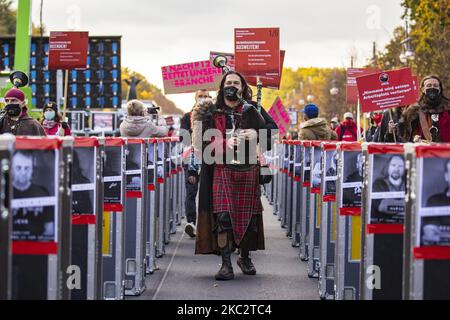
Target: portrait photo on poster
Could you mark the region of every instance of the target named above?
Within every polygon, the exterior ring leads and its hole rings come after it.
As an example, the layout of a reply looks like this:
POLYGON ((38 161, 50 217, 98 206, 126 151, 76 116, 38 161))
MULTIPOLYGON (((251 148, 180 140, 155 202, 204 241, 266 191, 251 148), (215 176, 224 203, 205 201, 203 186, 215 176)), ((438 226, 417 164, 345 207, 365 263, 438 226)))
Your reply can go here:
POLYGON ((94 214, 94 203, 95 175, 96 159, 95 148, 74 148, 73 153, 72 185, 72 214, 94 214))
POLYGON ((165 165, 163 161, 164 159, 164 144, 162 143, 158 143, 157 150, 157 169, 156 167, 157 173, 157 178, 164 178, 164 165, 165 165))
POLYGON ((349 151, 347 152, 343 152, 343 173, 344 181, 342 185, 342 207, 361 207, 362 184, 363 166, 363 156, 361 152, 357 151, 349 151))
POLYGON ((371 170, 372 191, 370 196, 371 200, 370 220, 372 224, 385 223, 403 223, 404 219, 405 207, 406 175, 404 155, 388 154, 374 154, 373 158, 371 170))
POLYGON ((301 175, 301 168, 302 151, 301 153, 302 149, 301 146, 296 146, 295 149, 295 175, 298 177, 302 176, 301 175))
POLYGON ((304 158, 303 177, 303 182, 310 182, 311 160, 311 147, 305 147, 304 150, 304 158))
POLYGON ((147 155, 148 159, 147 158, 148 177, 147 176, 148 184, 153 184, 155 183, 154 178, 155 167, 154 160, 154 156, 155 148, 154 144, 149 144, 147 155))
POLYGON ((314 162, 311 171, 311 178, 312 188, 320 188, 321 180, 321 151, 318 147, 314 147, 314 162))
POLYGON ((421 222, 420 233, 421 231, 420 244, 422 246, 450 246, 450 215, 436 216, 422 217, 421 222))
POLYGON ((105 148, 105 155, 103 171, 104 181, 104 203, 113 204, 117 204, 121 203, 121 194, 122 178, 121 174, 122 166, 122 147, 118 146, 109 146, 105 148))
POLYGON ((420 160, 423 161, 421 180, 422 181, 421 200, 421 208, 433 208, 440 209, 449 208, 446 211, 450 212, 450 159, 440 158, 424 158, 420 160))
POLYGON ((58 159, 55 150, 17 150, 14 154, 12 160, 12 183, 13 195, 11 203, 13 218, 13 240, 18 241, 34 241, 45 242, 56 241, 56 232, 55 227, 57 222, 56 218, 57 206, 57 184, 55 180, 58 176, 56 172, 58 168, 58 159))
POLYGON ((324 181, 325 179, 325 195, 335 195, 336 193, 337 168, 337 152, 338 151, 335 150, 331 151, 325 151, 325 159, 326 171, 324 181))
POLYGON ((142 166, 141 162, 142 156, 142 144, 129 144, 127 149, 126 170, 127 171, 126 178, 127 179, 126 184, 126 191, 141 191, 141 186, 142 172, 141 174, 142 166))

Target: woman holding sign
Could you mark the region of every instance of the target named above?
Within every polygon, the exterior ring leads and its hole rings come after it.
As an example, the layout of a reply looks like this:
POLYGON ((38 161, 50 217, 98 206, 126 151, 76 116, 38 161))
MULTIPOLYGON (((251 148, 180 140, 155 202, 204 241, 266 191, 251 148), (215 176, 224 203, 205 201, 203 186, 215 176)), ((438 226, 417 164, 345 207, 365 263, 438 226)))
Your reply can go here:
POLYGON ((231 264, 231 254, 235 248, 240 248, 241 253, 237 263, 245 275, 256 275, 256 270, 250 258, 250 251, 264 250, 264 233, 263 228, 261 194, 259 180, 259 163, 251 161, 250 155, 256 155, 257 142, 270 148, 271 131, 278 127, 265 110, 261 108, 260 114, 264 119, 265 124, 258 128, 249 128, 243 125, 245 118, 240 115, 253 106, 257 107, 257 103, 251 101, 252 93, 243 76, 236 72, 231 71, 226 74, 221 83, 216 103, 206 102, 206 106, 202 105, 194 109, 192 117, 194 134, 193 139, 194 148, 198 151, 202 150, 202 166, 200 182, 200 193, 197 228, 196 254, 208 254, 221 252, 222 260, 222 267, 215 276, 215 280, 230 280, 234 278, 233 268, 231 264), (213 137, 205 142, 201 141, 203 136, 213 137), (240 159, 236 161, 236 149, 239 149, 240 159), (260 128, 268 131, 256 132, 260 128), (261 143, 268 138, 267 143, 261 143))

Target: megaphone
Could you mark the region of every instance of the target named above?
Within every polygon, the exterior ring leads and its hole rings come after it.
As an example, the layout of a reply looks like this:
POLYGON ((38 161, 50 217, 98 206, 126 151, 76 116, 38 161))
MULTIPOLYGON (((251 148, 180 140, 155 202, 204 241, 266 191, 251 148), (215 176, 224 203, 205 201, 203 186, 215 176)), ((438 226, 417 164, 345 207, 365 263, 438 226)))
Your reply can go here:
POLYGON ((11 73, 9 78, 14 87, 17 88, 23 87, 27 86, 27 85, 29 81, 28 76, 23 72, 19 71, 15 71, 11 73))
POLYGON ((215 57, 213 61, 213 65, 218 68, 221 68, 222 70, 223 75, 231 70, 229 66, 227 66, 227 64, 228 60, 226 56, 222 55, 219 55, 215 57))

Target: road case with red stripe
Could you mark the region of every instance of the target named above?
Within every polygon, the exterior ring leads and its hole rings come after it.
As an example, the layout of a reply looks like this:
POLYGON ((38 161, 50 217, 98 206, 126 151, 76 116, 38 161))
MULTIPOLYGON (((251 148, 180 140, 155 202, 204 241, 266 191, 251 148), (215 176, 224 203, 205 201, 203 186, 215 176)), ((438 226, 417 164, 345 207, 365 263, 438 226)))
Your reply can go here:
POLYGON ((156 195, 157 219, 156 226, 157 224, 156 247, 156 257, 161 258, 165 253, 165 242, 166 244, 165 235, 166 226, 165 220, 167 215, 165 214, 166 194, 165 195, 167 183, 165 160, 165 138, 156 138, 156 155, 157 159, 156 166, 156 195))
POLYGON ((293 182, 292 195, 292 228, 291 232, 292 236, 292 241, 291 243, 292 247, 298 247, 300 243, 300 215, 301 205, 300 196, 303 191, 303 187, 301 181, 301 166, 302 162, 301 155, 302 147, 300 141, 296 140, 297 141, 293 141, 293 162, 293 167, 292 178, 293 182))
POLYGON ((146 238, 146 274, 152 274, 156 269, 156 235, 157 231, 156 226, 156 214, 157 210, 156 201, 156 164, 157 160, 156 139, 148 139, 147 168, 147 188, 143 191, 147 193, 146 212, 147 227, 146 238))
POLYGON ((11 299, 12 287, 12 256, 11 252, 12 248, 11 238, 12 228, 12 216, 10 202, 10 197, 12 193, 10 174, 12 155, 14 151, 14 146, 15 138, 11 135, 2 135, 0 138, 0 193, 3 197, 0 197, 0 300, 4 300, 11 299))
POLYGON ((147 145, 145 140, 140 138, 127 138, 127 145, 126 174, 126 192, 125 229, 125 295, 138 296, 145 290, 145 265, 146 261, 145 256, 146 252, 145 248, 146 244, 146 217, 145 212, 146 202, 146 194, 144 191, 147 185, 147 171, 144 166, 147 159, 147 145))
POLYGON ((405 208, 406 170, 404 152, 404 146, 400 144, 363 144, 364 162, 364 185, 362 197, 362 249, 360 281, 360 291, 361 299, 368 300, 385 300, 389 299, 398 300, 402 298, 403 237, 405 208))
POLYGON ((70 289, 77 284, 77 278, 80 274, 74 268, 70 268, 71 217, 70 210, 63 210, 63 206, 70 208, 70 191, 68 183, 70 179, 70 155, 73 142, 73 138, 49 138, 17 137, 11 170, 13 190, 11 204, 13 216, 13 230, 12 234, 13 244, 13 284, 12 299, 16 300, 20 299, 51 300, 70 299, 70 289), (68 273, 74 276, 73 281, 68 279, 68 273))
POLYGON ((406 145, 407 163, 407 168, 410 173, 407 194, 407 203, 405 221, 405 235, 404 276, 403 291, 405 299, 411 300, 450 299, 450 187, 450 144, 436 144, 434 145, 406 145))
POLYGON ((320 193, 321 177, 321 141, 311 141, 311 151, 310 159, 311 157, 310 174, 310 186, 307 187, 310 194, 309 211, 310 216, 309 221, 309 242, 308 246, 309 250, 308 271, 308 276, 311 278, 319 278, 320 244, 319 242, 320 238, 320 233, 321 209, 320 205, 322 201, 322 197, 320 193))
POLYGON ((321 215, 320 224, 320 237, 319 241, 320 255, 319 282, 319 294, 321 299, 334 299, 335 275, 335 252, 337 215, 336 196, 337 164, 336 142, 322 142, 321 170, 322 174, 321 179, 321 191, 322 201, 319 203, 321 215))
POLYGON ((126 178, 125 174, 126 166, 126 139, 120 138, 106 138, 103 168, 104 201, 102 254, 103 258, 103 298, 107 300, 121 300, 124 298, 125 251, 125 218, 124 214, 126 209, 125 192, 126 178))
POLYGON ((81 272, 81 287, 72 289, 71 294, 71 300, 102 300, 102 240, 103 206, 102 155, 104 151, 104 138, 99 138, 95 137, 85 138, 75 138, 72 159, 72 177, 71 181, 72 201, 71 205, 72 219, 72 264, 79 267, 81 272))
POLYGON ((362 177, 362 151, 360 143, 347 143, 343 142, 338 144, 337 148, 338 152, 337 201, 338 213, 336 253, 335 261, 336 265, 336 283, 335 298, 338 300, 357 300, 359 297, 359 280, 361 248, 361 207, 362 177))
POLYGON ((308 261, 311 254, 309 246, 310 226, 310 206, 311 194, 309 189, 311 185, 311 180, 310 182, 311 174, 310 175, 311 167, 311 155, 312 147, 310 141, 302 141, 302 183, 303 191, 300 196, 301 211, 300 216, 300 224, 301 228, 300 239, 300 259, 303 261, 308 261))

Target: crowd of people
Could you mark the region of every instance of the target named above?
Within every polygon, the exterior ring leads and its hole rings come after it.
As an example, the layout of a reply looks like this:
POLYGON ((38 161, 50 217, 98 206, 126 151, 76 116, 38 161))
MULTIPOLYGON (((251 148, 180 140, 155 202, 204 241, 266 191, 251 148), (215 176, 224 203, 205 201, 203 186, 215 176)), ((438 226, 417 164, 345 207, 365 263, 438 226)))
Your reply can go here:
MULTIPOLYGON (((196 91, 194 108, 181 119, 181 128, 191 133, 192 141, 182 141, 190 150, 189 160, 185 167, 187 173, 185 182, 187 193, 185 201, 187 221, 185 232, 196 240, 195 254, 219 254, 222 259, 222 266, 215 276, 215 280, 232 280, 234 275, 230 254, 239 248, 238 265, 245 275, 256 275, 256 269, 250 257, 250 252, 265 249, 260 184, 264 184, 261 177, 262 154, 270 149, 277 125, 267 112, 252 100, 253 93, 245 78, 237 72, 231 71, 224 75, 216 98, 212 99, 207 90, 196 91), (204 160, 203 153, 214 145, 212 154, 215 160, 211 163, 204 160), (256 109, 261 121, 245 119, 245 114, 252 114, 248 111, 256 109), (219 133, 207 141, 203 141, 206 131, 214 128, 219 133), (246 156, 238 162, 234 158, 239 148, 244 148, 246 156), (252 163, 249 158, 252 153, 257 155, 257 163, 252 163), (233 154, 233 161, 229 161, 228 154, 233 154), (268 133, 261 136, 262 128, 268 133), (196 205, 197 195, 200 201, 196 205)), ((341 123, 336 116, 329 122, 320 116, 320 108, 314 104, 307 104, 302 111, 303 119, 299 127, 298 140, 311 140, 357 141, 361 138, 369 142, 450 142, 450 100, 445 96, 443 82, 437 76, 426 76, 420 84, 421 96, 416 104, 370 114, 370 127, 364 132, 360 131, 352 113, 346 112, 341 123)), ((70 136, 72 131, 60 111, 56 103, 50 102, 42 108, 42 119, 38 121, 29 116, 25 94, 20 90, 14 87, 4 95, 6 106, 0 120, 0 133, 9 133, 20 136, 70 136)), ((144 104, 137 100, 127 102, 127 114, 120 126, 120 134, 124 137, 143 138, 167 136, 171 134, 167 128, 158 126, 149 118, 144 104)), ((382 191, 386 188, 395 189, 402 176, 403 165, 394 156, 390 161, 386 176, 377 183, 382 191)), ((362 167, 358 158, 355 179, 359 181, 362 167)), ((380 201, 376 210, 385 212, 384 202, 380 201)))

